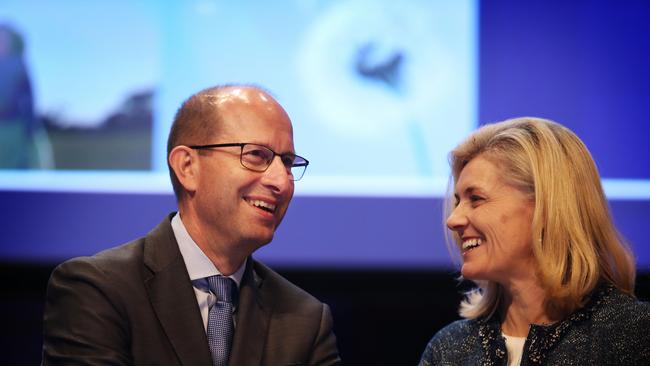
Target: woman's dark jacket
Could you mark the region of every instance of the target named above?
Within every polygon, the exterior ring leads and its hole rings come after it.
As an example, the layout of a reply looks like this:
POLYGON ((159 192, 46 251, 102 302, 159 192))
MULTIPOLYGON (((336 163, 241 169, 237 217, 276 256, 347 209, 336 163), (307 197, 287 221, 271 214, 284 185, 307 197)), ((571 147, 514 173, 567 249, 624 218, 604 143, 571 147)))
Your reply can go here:
MULTIPOLYGON (((576 311, 565 320, 549 326, 531 325, 524 347, 521 365, 650 365, 650 303, 639 302, 610 285, 601 285, 594 292, 586 306, 576 311)), ((500 322, 496 315, 489 319, 482 318, 456 321, 442 329, 431 339, 424 352, 420 362, 420 366, 437 365, 507 365, 507 353, 504 339, 501 335, 500 322)))

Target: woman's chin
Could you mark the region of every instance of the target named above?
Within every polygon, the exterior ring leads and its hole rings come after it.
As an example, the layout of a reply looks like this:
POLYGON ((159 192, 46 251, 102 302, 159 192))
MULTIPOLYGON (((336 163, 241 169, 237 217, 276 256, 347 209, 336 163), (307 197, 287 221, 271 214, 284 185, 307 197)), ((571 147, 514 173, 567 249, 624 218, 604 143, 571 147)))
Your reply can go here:
POLYGON ((461 275, 462 275, 464 279, 475 281, 481 280, 485 280, 485 273, 484 273, 471 265, 464 264, 461 268, 461 275))

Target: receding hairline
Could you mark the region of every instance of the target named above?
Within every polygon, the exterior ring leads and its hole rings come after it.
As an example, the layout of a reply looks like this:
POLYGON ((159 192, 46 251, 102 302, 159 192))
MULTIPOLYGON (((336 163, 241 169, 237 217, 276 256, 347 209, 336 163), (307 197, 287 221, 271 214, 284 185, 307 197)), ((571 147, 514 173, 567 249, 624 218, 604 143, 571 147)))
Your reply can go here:
MULTIPOLYGON (((222 102, 227 101, 233 97, 233 91, 241 89, 245 92, 257 92, 264 99, 269 101, 282 108, 275 98, 269 91, 262 87, 256 85, 242 84, 225 84, 204 89, 188 97, 180 106, 174 119, 175 124, 180 120, 184 122, 179 134, 174 134, 173 141, 167 142, 174 142, 173 146, 168 146, 168 154, 175 145, 186 143, 200 143, 200 141, 182 141, 188 138, 195 138, 198 131, 206 132, 208 131, 212 134, 217 133, 220 125, 222 102), (211 123, 206 122, 203 126, 198 120, 206 118, 211 117, 211 123)), ((235 93, 235 97, 242 95, 244 93, 235 93)))
POLYGON ((246 84, 227 84, 201 90, 190 97, 187 101, 194 100, 197 102, 207 103, 217 108, 222 101, 227 101, 234 97, 239 97, 239 99, 247 99, 240 93, 236 92, 238 88, 245 92, 250 92, 254 91, 261 95, 262 99, 272 102, 277 105, 280 106, 275 97, 270 91, 258 85, 246 84))
MULTIPOLYGON (((168 159, 172 150, 179 145, 201 145, 211 143, 209 139, 220 133, 223 123, 222 111, 229 107, 222 105, 222 101, 226 101, 230 98, 239 100, 250 99, 254 96, 263 103, 267 103, 282 112, 290 122, 289 116, 271 92, 260 86, 249 84, 224 84, 203 89, 193 94, 184 101, 176 112, 169 134, 167 142, 167 155, 168 159), (235 92, 240 89, 241 93, 235 92), (234 97, 241 96, 241 98, 234 97)), ((182 189, 168 161, 168 167, 172 184, 177 200, 182 189)))

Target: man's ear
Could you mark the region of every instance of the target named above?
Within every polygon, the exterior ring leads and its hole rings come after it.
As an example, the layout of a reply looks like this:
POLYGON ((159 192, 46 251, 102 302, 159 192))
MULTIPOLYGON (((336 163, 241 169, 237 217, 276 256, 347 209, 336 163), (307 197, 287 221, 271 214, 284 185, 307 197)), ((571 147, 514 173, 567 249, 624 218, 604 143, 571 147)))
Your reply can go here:
POLYGON ((168 157, 168 161, 178 180, 187 192, 191 193, 197 190, 199 168, 198 163, 198 156, 195 150, 183 145, 180 145, 173 148, 168 157))

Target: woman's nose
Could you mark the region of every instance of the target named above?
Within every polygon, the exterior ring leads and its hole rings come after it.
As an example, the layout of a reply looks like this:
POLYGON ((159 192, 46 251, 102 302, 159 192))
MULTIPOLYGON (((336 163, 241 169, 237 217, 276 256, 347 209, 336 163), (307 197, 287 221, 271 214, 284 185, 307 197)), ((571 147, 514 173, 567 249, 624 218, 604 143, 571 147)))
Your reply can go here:
POLYGON ((459 231, 466 227, 468 223, 467 217, 461 203, 454 208, 449 216, 446 221, 447 226, 450 230, 455 231, 459 231))

